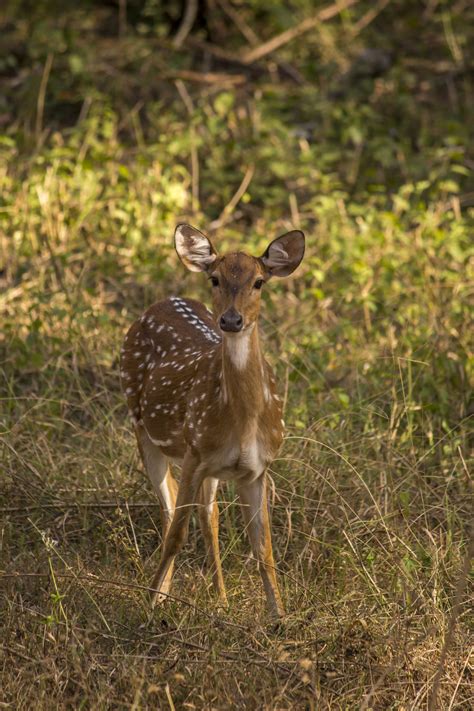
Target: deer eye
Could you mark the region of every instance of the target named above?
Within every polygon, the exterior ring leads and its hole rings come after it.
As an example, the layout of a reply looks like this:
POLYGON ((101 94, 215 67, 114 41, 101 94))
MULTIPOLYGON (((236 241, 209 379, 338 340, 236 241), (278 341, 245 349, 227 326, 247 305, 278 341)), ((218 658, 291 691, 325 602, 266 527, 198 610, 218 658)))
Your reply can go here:
POLYGON ((257 279, 254 284, 254 288, 258 290, 262 288, 264 281, 263 279, 257 279))
POLYGON ((212 286, 215 287, 219 286, 219 280, 217 277, 213 276, 211 276, 210 279, 212 286))

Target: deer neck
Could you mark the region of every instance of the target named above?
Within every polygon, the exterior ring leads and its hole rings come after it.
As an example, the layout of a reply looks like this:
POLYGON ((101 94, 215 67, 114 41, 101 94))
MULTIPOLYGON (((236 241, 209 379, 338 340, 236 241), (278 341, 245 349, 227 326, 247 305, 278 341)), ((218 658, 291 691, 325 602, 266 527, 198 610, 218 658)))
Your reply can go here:
POLYGON ((229 335, 224 335, 222 345, 222 396, 224 403, 230 407, 236 417, 236 421, 244 427, 246 423, 255 421, 257 415, 263 410, 266 391, 264 364, 261 351, 257 325, 255 324, 246 332, 229 335))

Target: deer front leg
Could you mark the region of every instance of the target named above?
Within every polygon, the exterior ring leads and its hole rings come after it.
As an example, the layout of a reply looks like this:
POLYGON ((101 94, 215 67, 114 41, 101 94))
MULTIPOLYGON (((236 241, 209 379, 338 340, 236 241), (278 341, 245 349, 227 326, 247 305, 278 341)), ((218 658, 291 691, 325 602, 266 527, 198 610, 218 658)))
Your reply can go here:
POLYGON ((266 488, 266 475, 264 472, 258 479, 250 483, 239 483, 237 488, 241 502, 242 510, 252 549, 257 560, 265 591, 268 609, 273 616, 280 618, 285 614, 278 587, 275 571, 275 567, 272 548, 270 524, 266 488))
POLYGON ((153 608, 160 599, 160 593, 164 592, 164 585, 168 588, 171 581, 170 574, 175 558, 187 539, 192 504, 196 503, 203 476, 199 473, 197 459, 188 452, 184 458, 181 478, 179 485, 173 517, 164 542, 162 554, 158 569, 153 579, 151 586, 154 590, 152 601, 153 608))
POLYGON ((218 538, 219 520, 219 516, 218 505, 216 499, 216 495, 218 480, 214 478, 210 477, 204 480, 201 487, 199 516, 201 528, 205 542, 206 548, 208 566, 212 574, 213 584, 216 591, 222 604, 227 606, 227 600, 222 571, 218 538))

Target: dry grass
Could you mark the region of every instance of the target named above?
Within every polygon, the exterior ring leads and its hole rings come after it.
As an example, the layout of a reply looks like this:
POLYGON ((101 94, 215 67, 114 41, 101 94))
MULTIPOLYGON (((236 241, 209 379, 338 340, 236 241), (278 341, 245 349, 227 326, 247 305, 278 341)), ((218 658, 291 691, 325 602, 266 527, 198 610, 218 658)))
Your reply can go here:
MULTIPOLYGON (((467 709, 472 702, 472 638, 469 632, 469 596, 462 571, 466 554, 463 522, 469 521, 469 477, 458 451, 462 474, 455 483, 426 462, 429 452, 406 452, 398 446, 395 428, 353 432, 354 423, 341 423, 334 447, 327 444, 331 434, 320 421, 301 435, 290 430, 280 457, 273 465, 273 526, 277 558, 288 617, 279 629, 273 629, 266 618, 260 582, 248 551, 231 486, 221 492, 222 552, 231 608, 226 613, 217 610, 208 578, 202 573, 203 553, 195 522, 175 575, 174 598, 150 616, 147 586, 152 565, 146 562, 159 540, 158 505, 142 472, 128 425, 115 371, 100 367, 92 338, 74 344, 53 375, 18 373, 8 404, 12 423, 3 438, 4 481, 2 488, 2 701, 13 708, 187 708, 426 708, 440 660, 439 709, 467 709), (441 655, 460 578, 455 624, 445 654, 441 655), (81 370, 76 362, 86 359, 93 370, 81 370)), ((436 441, 432 453, 443 445, 436 441)))

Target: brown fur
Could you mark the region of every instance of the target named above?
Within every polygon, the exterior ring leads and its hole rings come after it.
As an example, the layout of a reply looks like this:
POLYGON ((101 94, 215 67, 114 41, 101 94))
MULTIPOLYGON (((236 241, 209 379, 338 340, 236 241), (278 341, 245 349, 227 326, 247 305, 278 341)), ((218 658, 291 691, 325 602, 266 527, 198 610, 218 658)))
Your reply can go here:
MULTIPOLYGON (((161 561, 154 582, 158 597, 167 593, 171 579, 173 560, 186 538, 191 504, 201 501, 200 518, 216 589, 224 602, 225 596, 218 546, 218 513, 215 499, 216 479, 232 479, 236 481, 253 550, 258 560, 270 611, 279 616, 283 611, 275 575, 266 494, 265 469, 277 452, 283 437, 281 404, 275 390, 275 379, 261 352, 257 325, 261 296, 256 284, 269 278, 270 274, 262 260, 238 252, 219 258, 201 233, 197 233, 199 269, 208 273, 210 279, 219 283, 212 287, 214 317, 201 303, 188 299, 172 298, 153 305, 130 328, 122 348, 121 375, 143 459, 157 490, 165 514, 163 519, 165 540, 161 561), (236 310, 244 319, 241 333, 222 333, 217 325, 221 315, 230 309, 236 310), (178 490, 166 463, 167 456, 182 459, 182 474, 178 490)), ((190 268, 196 271, 192 228, 185 227, 181 239, 182 259, 190 268)))

